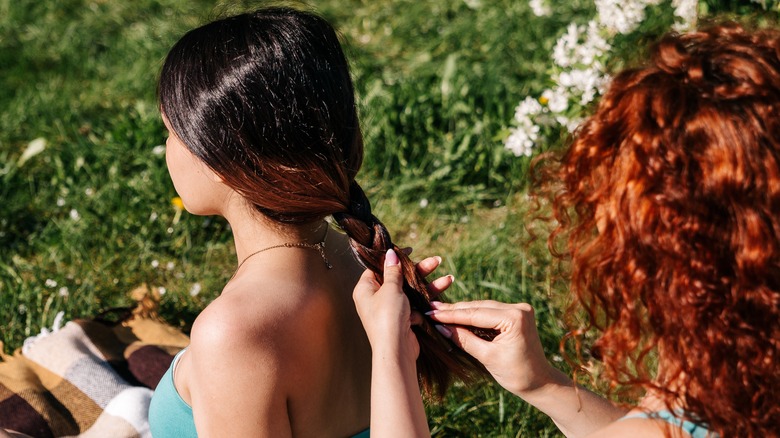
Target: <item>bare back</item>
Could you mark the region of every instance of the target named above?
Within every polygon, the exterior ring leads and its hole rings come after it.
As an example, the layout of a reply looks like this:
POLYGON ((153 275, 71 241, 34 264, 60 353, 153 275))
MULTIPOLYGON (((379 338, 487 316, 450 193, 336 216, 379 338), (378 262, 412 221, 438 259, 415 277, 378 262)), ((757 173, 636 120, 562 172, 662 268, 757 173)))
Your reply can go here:
POLYGON ((301 248, 285 248, 253 265, 244 275, 230 282, 219 297, 204 310, 193 325, 191 345, 181 359, 175 374, 176 386, 185 401, 192 405, 197 430, 228 435, 249 433, 253 436, 350 436, 367 428, 369 420, 370 376, 370 347, 351 299, 351 291, 363 270, 352 256, 345 236, 332 232, 327 241, 328 257, 334 268, 328 269, 316 252, 301 248))

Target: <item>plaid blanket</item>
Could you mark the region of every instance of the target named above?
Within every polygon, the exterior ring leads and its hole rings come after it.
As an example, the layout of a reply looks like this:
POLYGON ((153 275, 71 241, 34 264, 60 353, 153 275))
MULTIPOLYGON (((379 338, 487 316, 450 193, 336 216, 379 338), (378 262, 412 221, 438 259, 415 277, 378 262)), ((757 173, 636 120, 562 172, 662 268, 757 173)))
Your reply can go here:
POLYGON ((136 315, 127 320, 116 323, 108 323, 95 320, 78 320, 69 322, 60 328, 56 322, 52 331, 45 330, 39 335, 26 341, 24 346, 12 355, 0 354, 0 427, 24 433, 33 437, 56 437, 71 436, 94 437, 149 437, 148 408, 153 390, 168 367, 174 354, 189 343, 188 337, 178 330, 155 319, 136 315))

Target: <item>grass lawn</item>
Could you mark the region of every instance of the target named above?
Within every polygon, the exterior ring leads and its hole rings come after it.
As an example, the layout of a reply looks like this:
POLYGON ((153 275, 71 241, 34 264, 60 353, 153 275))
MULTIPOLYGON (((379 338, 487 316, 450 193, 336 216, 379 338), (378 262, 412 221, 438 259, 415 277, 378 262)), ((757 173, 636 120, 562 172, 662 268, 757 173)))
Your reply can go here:
MULTIPOLYGON (((109 308, 134 305, 129 291, 144 283, 161 291, 161 317, 186 331, 199 311, 216 297, 236 266, 227 223, 219 219, 191 216, 172 203, 175 193, 166 172, 163 145, 166 134, 156 106, 155 81, 165 52, 183 32, 215 16, 263 3, 168 0, 109 1, 105 0, 0 1, 0 302, 1 340, 6 353, 20 346, 24 338, 51 324, 57 312, 65 311, 65 318, 92 317, 109 308)), ((502 146, 518 101, 545 88, 554 43, 569 22, 589 20, 595 7, 588 1, 555 2, 553 16, 535 17, 526 2, 511 0, 311 0, 309 4, 340 28, 352 66, 359 98, 367 153, 360 179, 397 243, 415 247, 417 256, 440 254, 445 260, 441 273, 453 273, 458 281, 449 294, 450 300, 491 298, 510 302, 525 301, 535 305, 543 343, 554 360, 563 330, 550 272, 548 254, 541 240, 527 245, 526 189, 529 159, 515 157, 502 146)), ((428 407, 433 436, 559 436, 549 419, 491 383, 471 388, 456 385, 443 404, 428 407)))

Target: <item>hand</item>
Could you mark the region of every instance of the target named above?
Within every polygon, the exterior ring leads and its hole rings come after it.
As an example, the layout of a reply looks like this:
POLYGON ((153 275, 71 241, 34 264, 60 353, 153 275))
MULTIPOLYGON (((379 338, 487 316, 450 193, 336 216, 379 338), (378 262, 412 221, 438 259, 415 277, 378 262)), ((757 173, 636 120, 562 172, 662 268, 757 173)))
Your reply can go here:
MULTIPOLYGON (((403 278, 398 258, 394 251, 390 250, 386 253, 383 284, 381 288, 372 271, 366 270, 355 287, 353 297, 360 317, 374 351, 380 350, 384 353, 399 355, 404 358, 415 360, 419 354, 419 345, 410 327, 422 323, 422 316, 416 312, 411 312, 409 302, 402 290, 403 278)), ((441 257, 431 257, 423 260, 416 265, 418 272, 425 277, 430 274, 441 264, 441 257)), ((452 284, 453 278, 449 275, 431 282, 428 287, 432 297, 440 294, 452 284)))
POLYGON ((546 359, 536 327, 533 309, 529 304, 509 304, 493 301, 473 301, 450 304, 436 302, 432 303, 433 311, 429 312, 431 318, 446 325, 444 330, 439 329, 445 336, 449 333, 454 343, 481 362, 501 386, 518 396, 526 398, 529 393, 559 378, 558 373, 546 359), (467 327, 497 330, 498 334, 492 341, 487 341, 475 335, 467 327))

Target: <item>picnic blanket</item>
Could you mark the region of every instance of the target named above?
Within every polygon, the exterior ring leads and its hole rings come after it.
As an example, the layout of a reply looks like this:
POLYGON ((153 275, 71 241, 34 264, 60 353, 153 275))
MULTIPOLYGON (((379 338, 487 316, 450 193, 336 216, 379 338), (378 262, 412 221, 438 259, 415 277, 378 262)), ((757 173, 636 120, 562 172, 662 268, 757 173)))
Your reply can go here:
POLYGON ((57 320, 51 330, 44 329, 41 334, 26 341, 24 346, 10 355, 0 354, 0 427, 24 433, 33 437, 151 437, 148 422, 148 408, 153 390, 170 364, 174 355, 189 343, 189 338, 179 330, 160 321, 148 312, 136 311, 116 322, 108 322, 101 320, 74 320, 63 325, 57 320))

